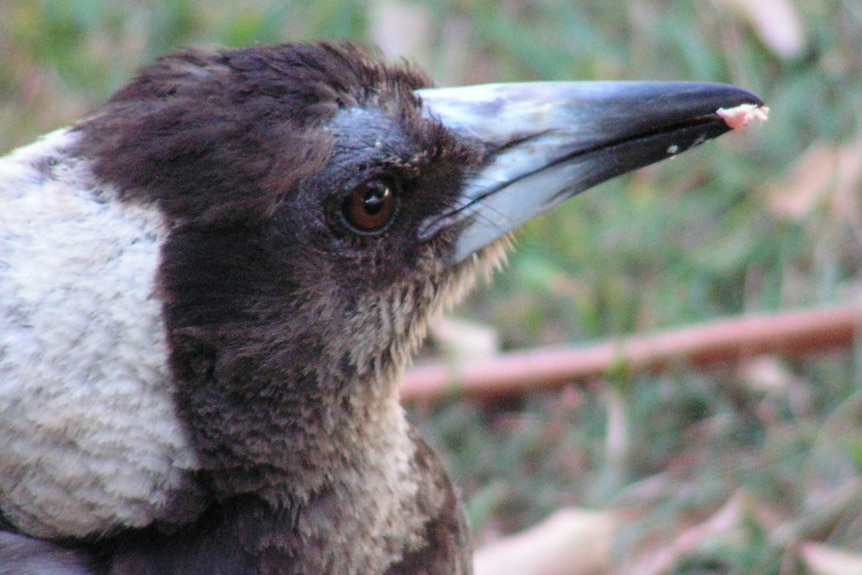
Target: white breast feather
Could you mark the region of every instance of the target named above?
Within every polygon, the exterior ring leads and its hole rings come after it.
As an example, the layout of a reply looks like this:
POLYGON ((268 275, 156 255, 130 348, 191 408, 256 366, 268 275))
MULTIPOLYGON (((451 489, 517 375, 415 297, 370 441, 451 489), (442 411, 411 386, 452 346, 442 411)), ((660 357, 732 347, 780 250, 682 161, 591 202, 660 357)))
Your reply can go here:
POLYGON ((141 527, 162 516, 173 493, 182 488, 196 462, 174 411, 171 385, 165 364, 166 346, 160 299, 153 279, 159 262, 159 247, 167 232, 156 207, 118 202, 114 188, 95 181, 86 161, 68 152, 78 134, 62 129, 0 160, 0 509, 22 532, 39 537, 75 537, 108 532, 120 525, 141 527))

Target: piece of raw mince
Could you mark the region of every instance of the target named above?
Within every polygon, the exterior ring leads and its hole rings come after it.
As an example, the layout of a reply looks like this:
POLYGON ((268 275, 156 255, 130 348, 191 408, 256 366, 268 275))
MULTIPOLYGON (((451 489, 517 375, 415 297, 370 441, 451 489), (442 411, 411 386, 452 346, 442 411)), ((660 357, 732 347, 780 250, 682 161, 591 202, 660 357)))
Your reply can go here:
POLYGON ((753 121, 764 122, 768 119, 769 107, 756 104, 744 104, 729 108, 719 108, 715 113, 722 118, 729 127, 734 130, 745 128, 753 121))

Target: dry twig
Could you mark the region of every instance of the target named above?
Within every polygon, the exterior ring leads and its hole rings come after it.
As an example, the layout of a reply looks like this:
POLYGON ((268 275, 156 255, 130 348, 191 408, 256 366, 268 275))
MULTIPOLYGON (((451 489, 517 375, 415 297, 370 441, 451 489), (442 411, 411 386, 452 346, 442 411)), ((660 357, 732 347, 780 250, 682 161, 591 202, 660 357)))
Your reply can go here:
POLYGON ((585 347, 570 346, 519 351, 501 355, 495 358, 449 364, 440 362, 415 368, 408 373, 402 388, 402 398, 406 401, 434 400, 452 392, 486 399, 558 386, 574 381, 583 381, 605 376, 618 370, 624 370, 628 373, 655 373, 676 365, 707 366, 746 359, 765 353, 794 356, 850 346, 862 325, 862 307, 855 305, 848 306, 745 316, 724 319, 651 335, 609 341, 585 347))

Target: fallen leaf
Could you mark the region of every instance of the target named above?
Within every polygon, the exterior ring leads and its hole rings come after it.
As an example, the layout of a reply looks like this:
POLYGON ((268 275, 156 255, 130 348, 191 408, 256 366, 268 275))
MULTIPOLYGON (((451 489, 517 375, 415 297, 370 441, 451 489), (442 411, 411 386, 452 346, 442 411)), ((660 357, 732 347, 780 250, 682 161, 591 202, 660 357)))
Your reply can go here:
POLYGON ((496 541, 477 550, 474 559, 475 575, 593 575, 611 572, 610 549, 615 535, 623 525, 623 514, 609 511, 592 511, 574 508, 566 508, 555 513, 543 522, 521 533, 496 541))
POLYGON ((622 575, 662 575, 671 571, 680 560, 707 544, 713 544, 718 540, 732 541, 737 540, 742 536, 744 519, 752 505, 750 496, 745 491, 739 491, 726 502, 724 506, 704 521, 690 526, 681 531, 671 535, 672 539, 668 538, 664 544, 654 541, 642 552, 626 558, 614 572, 622 575))
POLYGON ((783 397, 789 395, 791 388, 797 384, 798 380, 778 356, 770 355, 761 355, 743 361, 739 367, 738 372, 741 383, 750 390, 770 396, 783 397))
POLYGON ((490 358, 498 354, 501 346, 497 331, 492 327, 487 325, 451 317, 445 317, 431 325, 430 331, 431 337, 447 361, 457 362, 458 361, 490 358))
POLYGON ((761 197, 772 213, 782 219, 801 221, 807 218, 816 210, 825 206, 836 220, 849 223, 857 227, 862 226, 862 211, 858 191, 862 185, 862 141, 856 140, 843 145, 821 142, 814 143, 782 176, 764 186, 761 197))
POLYGON ((862 575, 862 555, 819 543, 809 541, 801 543, 799 547, 799 553, 803 562, 812 575, 862 575))
POLYGON ((745 16, 765 46, 781 58, 790 60, 799 57, 805 50, 807 39, 798 12, 790 0, 717 0, 718 4, 723 4, 736 9, 745 16))
POLYGON ((395 0, 377 0, 371 2, 369 11, 370 37, 374 44, 389 58, 405 58, 425 63, 429 60, 432 43, 431 16, 427 7, 418 3, 395 0))

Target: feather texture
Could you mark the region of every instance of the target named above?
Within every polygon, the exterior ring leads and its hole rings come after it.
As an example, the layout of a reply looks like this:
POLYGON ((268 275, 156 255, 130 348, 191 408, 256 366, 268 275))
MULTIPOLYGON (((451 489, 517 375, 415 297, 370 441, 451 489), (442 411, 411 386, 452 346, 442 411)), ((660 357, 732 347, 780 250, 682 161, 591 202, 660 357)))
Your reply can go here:
POLYGON ((121 527, 143 527, 159 519, 187 521, 194 512, 196 494, 187 474, 195 468, 195 457, 174 408, 173 385, 167 370, 165 333, 161 315, 161 301, 155 281, 159 250, 167 231, 155 206, 116 201, 116 189, 93 178, 86 161, 71 150, 81 134, 63 129, 0 160, 0 321, 0 483, 0 509, 19 529, 39 537, 84 537, 107 534, 121 527), (185 502, 177 506, 177 493, 185 502))

